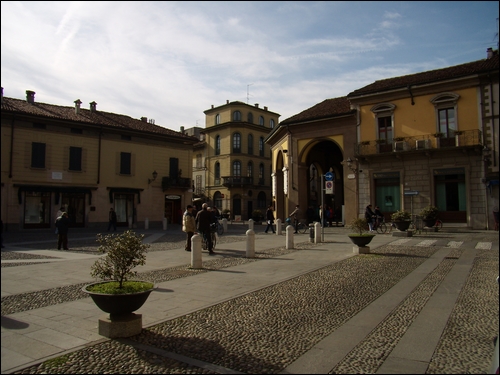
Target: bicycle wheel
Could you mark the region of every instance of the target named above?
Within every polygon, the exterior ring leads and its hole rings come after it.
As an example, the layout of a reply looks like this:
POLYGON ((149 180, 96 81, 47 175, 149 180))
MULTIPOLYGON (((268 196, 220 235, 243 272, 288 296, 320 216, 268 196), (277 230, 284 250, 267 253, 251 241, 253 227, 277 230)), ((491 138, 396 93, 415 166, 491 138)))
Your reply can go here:
POLYGON ((207 250, 207 243, 204 235, 203 234, 201 243, 202 245, 202 250, 207 250))
POLYGON ((383 222, 377 225, 376 231, 381 234, 383 234, 387 232, 387 227, 385 223, 383 222))
POLYGON ((436 219, 435 227, 439 228, 438 229, 438 230, 442 229, 443 225, 442 221, 438 219, 437 221, 436 219))
POLYGON ((299 232, 304 234, 304 232, 305 234, 308 228, 304 223, 300 223, 299 226, 299 232))
POLYGON ((217 232, 219 236, 223 234, 224 233, 224 229, 222 225, 223 224, 218 223, 217 228, 217 232))

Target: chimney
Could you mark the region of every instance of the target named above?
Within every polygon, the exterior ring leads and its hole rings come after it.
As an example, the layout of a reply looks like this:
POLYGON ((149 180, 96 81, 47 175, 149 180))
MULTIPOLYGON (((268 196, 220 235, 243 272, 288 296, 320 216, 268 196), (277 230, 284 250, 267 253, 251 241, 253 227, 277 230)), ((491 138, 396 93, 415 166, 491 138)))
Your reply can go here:
POLYGON ((229 104, 229 100, 226 100, 226 104, 229 104))
POLYGON ((211 106, 211 109, 215 108, 214 107, 213 103, 211 106))
POLYGON ((141 121, 143 122, 147 122, 147 117, 141 117, 141 121))
POLYGON ((181 126, 180 129, 180 133, 183 134, 184 134, 184 126, 181 126))
POLYGON ((26 96, 27 94, 26 98, 27 102, 31 104, 35 104, 34 103, 35 92, 34 91, 26 90, 26 96))
POLYGON ((90 105, 90 110, 92 113, 96 112, 96 107, 97 103, 94 101, 89 103, 90 105))
POLYGON ((75 105, 75 114, 77 114, 78 115, 80 111, 80 107, 81 103, 82 103, 80 99, 78 99, 74 101, 75 105))
POLYGON ((268 109, 268 107, 266 106, 264 106, 264 110, 267 111, 268 109))
POLYGON ((256 108, 259 108, 259 103, 256 103, 254 104, 256 108))
POLYGON ((493 50, 491 47, 487 49, 487 59, 489 59, 493 57, 493 50))

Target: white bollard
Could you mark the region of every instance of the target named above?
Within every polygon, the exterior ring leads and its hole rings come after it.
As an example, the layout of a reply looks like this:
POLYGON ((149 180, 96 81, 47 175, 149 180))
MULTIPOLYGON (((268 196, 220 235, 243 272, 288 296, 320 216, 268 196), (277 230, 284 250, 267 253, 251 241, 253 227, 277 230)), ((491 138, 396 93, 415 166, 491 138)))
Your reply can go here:
POLYGON ((248 223, 249 227, 249 230, 253 230, 254 228, 254 221, 253 219, 249 219, 248 223))
POLYGON ((167 230, 167 218, 164 217, 163 220, 163 230, 167 230))
POLYGON ((315 237, 315 243, 321 243, 321 224, 320 222, 316 222, 314 223, 315 237))
POLYGON ((202 252, 201 245, 202 239, 201 235, 196 234, 192 236, 191 241, 191 267, 197 269, 203 268, 202 265, 202 252))
POLYGON ((146 230, 149 229, 149 220, 146 216, 144 224, 146 230))
POLYGON ((128 219, 128 226, 130 230, 132 227, 132 216, 129 216, 128 219))
POLYGON ((226 231, 227 233, 227 227, 228 223, 227 225, 228 220, 225 218, 222 219, 222 225, 225 233, 226 231))
POLYGON ((246 248, 246 257, 249 258, 254 258, 255 256, 255 234, 254 230, 250 229, 246 232, 247 239, 246 248))
POLYGON ((279 219, 276 219, 276 233, 277 235, 281 235, 282 233, 282 224, 281 219, 277 218, 279 219))
POLYGON ((288 225, 286 228, 286 249, 293 249, 294 247, 294 233, 295 229, 292 225, 288 225))

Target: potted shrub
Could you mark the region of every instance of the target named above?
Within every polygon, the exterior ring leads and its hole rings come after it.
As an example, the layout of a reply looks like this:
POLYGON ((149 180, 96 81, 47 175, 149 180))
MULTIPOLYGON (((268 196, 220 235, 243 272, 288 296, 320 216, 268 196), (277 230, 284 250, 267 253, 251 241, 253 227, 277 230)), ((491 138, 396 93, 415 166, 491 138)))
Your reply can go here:
POLYGON ((406 231, 409 227, 411 222, 411 216, 410 212, 402 210, 398 210, 391 215, 391 219, 394 224, 398 230, 402 231, 406 231))
POLYGON ((150 244, 142 244, 143 234, 138 235, 132 230, 128 230, 118 235, 97 235, 97 240, 100 244, 98 250, 106 254, 95 262, 91 268, 91 276, 96 277, 102 281, 86 285, 82 289, 85 293, 89 294, 98 307, 105 312, 109 313, 112 321, 116 316, 129 314, 138 309, 142 306, 154 288, 154 283, 137 280, 128 280, 138 274, 132 269, 145 263, 145 256, 150 244))
POLYGON ((263 218, 263 214, 261 210, 260 210, 257 209, 252 212, 252 219, 257 223, 261 223, 263 218))
POLYGON ((348 234, 348 236, 353 243, 354 244, 360 247, 368 245, 376 234, 366 233, 368 226, 367 220, 364 218, 355 218, 349 223, 348 227, 356 231, 357 233, 348 234))
POLYGON ((222 213, 223 218, 227 218, 225 219, 229 220, 230 214, 230 210, 226 208, 226 209, 223 210, 222 213))
POLYGON ((421 210, 419 214, 422 218, 423 224, 427 227, 434 227, 436 222, 438 213, 439 211, 437 207, 429 205, 421 210))

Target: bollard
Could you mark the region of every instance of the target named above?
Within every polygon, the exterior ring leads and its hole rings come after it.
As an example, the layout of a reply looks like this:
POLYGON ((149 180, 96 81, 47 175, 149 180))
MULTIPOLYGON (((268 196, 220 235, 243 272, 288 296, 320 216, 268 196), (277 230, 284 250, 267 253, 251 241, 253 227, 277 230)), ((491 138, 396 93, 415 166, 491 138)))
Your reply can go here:
POLYGON ((281 219, 278 218, 276 221, 276 233, 277 235, 281 235, 282 233, 282 224, 281 219))
POLYGON ((310 223, 312 224, 309 224, 309 241, 310 243, 314 243, 315 237, 315 231, 314 224, 310 223))
POLYGON ((167 230, 167 218, 164 217, 163 220, 163 230, 167 230))
POLYGON ((146 216, 144 224, 145 226, 146 231, 148 228, 149 230, 149 220, 146 216))
POLYGON ((222 225, 225 233, 226 231, 227 233, 227 227, 228 223, 227 225, 228 220, 225 218, 222 219, 222 225))
POLYGON ((202 268, 202 252, 201 245, 202 239, 200 235, 196 234, 192 236, 191 241, 191 268, 199 269, 202 268))
POLYGON ((314 223, 315 231, 315 243, 320 243, 322 242, 321 237, 322 233, 321 228, 321 224, 320 222, 316 222, 314 223))
POLYGON ((254 229, 254 221, 253 219, 249 219, 248 221, 249 229, 252 230, 254 229))
POLYGON ((246 257, 249 258, 254 258, 255 256, 255 234, 254 230, 250 229, 246 232, 247 239, 246 248, 246 257))
POLYGON ((292 225, 288 225, 286 228, 286 249, 293 249, 294 247, 294 233, 295 229, 292 225))

